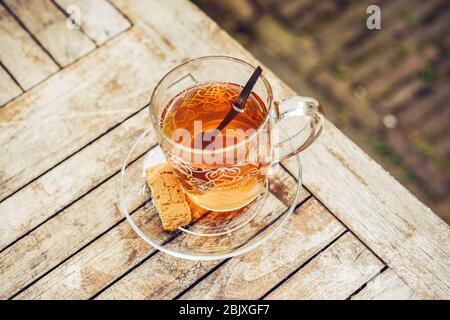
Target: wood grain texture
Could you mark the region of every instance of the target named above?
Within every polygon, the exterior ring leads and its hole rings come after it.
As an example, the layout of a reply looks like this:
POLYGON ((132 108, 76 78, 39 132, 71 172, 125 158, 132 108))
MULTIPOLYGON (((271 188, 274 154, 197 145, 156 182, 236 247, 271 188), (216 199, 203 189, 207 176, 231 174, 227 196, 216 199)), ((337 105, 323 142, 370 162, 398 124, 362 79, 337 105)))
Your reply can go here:
MULTIPOLYGON (((126 221, 123 222, 82 251, 56 269, 18 296, 17 299, 88 299, 148 255, 154 253, 154 248, 148 244, 137 235, 126 221)), ((147 206, 134 213, 133 218, 140 226, 152 223, 149 220, 150 213, 147 206)), ((153 232, 160 232, 162 238, 170 235, 163 232, 161 227, 156 224, 153 224, 160 229, 153 232)))
POLYGON ((169 3, 159 0, 147 1, 135 0, 131 1, 123 0, 111 0, 112 3, 132 21, 133 25, 138 26, 149 36, 152 34, 157 33, 168 47, 175 51, 185 60, 205 55, 230 55, 247 59, 251 57, 249 53, 233 40, 206 15, 189 1, 184 1, 176 0, 169 3))
MULTIPOLYGON (((203 275, 212 268, 217 266, 222 261, 199 262, 175 258, 166 254, 158 253, 153 257, 146 261, 119 281, 100 294, 97 298, 102 299, 172 299, 178 295, 190 284, 203 275)), ((284 208, 277 200, 273 199, 268 205, 270 206, 262 210, 269 212, 273 211, 278 212, 284 208)), ((292 186, 292 180, 283 174, 284 178, 279 179, 280 183, 287 187, 292 186)), ((170 242, 167 246, 173 245, 178 246, 185 241, 183 235, 170 242)), ((213 242, 214 238, 210 240, 205 240, 205 247, 209 245, 208 242, 213 242)), ((281 188, 275 187, 274 191, 282 190, 281 188)), ((261 227, 265 224, 261 223, 261 227)))
POLYGON ((310 198, 306 203, 297 210, 283 229, 275 236, 262 246, 242 256, 234 258, 215 271, 180 298, 182 299, 258 299, 312 256, 345 231, 345 227, 341 224, 322 206, 314 198, 310 198))
MULTIPOLYGON (((119 174, 115 176, 60 213, 40 227, 28 234, 13 245, 2 252, 0 256, 0 298, 5 299, 13 295, 26 285, 40 276, 68 257, 73 253, 121 220, 123 216, 119 209, 116 190, 118 184, 119 174)), ((128 172, 130 179, 143 179, 143 159, 141 158, 130 166, 128 172)), ((127 189, 125 195, 138 194, 141 190, 141 186, 137 186, 136 189, 127 189)), ((130 203, 130 211, 142 204, 137 201, 130 203)))
MULTIPOLYGON (((210 54, 227 54, 243 58, 256 64, 256 60, 191 3, 183 0, 166 1, 113 0, 114 4, 132 20, 135 27, 53 77, 37 88, 17 99, 0 110, 0 140, 3 150, 0 160, 0 199, 5 197, 81 148, 143 106, 147 101, 149 92, 169 67, 187 58, 210 54)), ((327 123, 322 138, 302 154, 304 181, 307 187, 345 224, 391 267, 394 272, 421 298, 450 298, 449 227, 422 204, 331 124, 327 123)), ((8 297, 45 273, 120 220, 120 214, 115 206, 116 194, 111 192, 118 180, 114 177, 11 246, 0 254, 0 297, 8 297)), ((103 247, 95 244, 119 229, 115 228, 80 252, 25 291, 24 296, 35 287, 37 296, 86 297, 102 288, 149 253, 147 246, 138 252, 136 260, 128 261, 138 243, 121 242, 121 237, 114 236, 111 250, 102 251, 103 247), (86 266, 94 266, 92 272, 88 269, 81 288, 76 285, 64 295, 63 291, 73 284, 70 275, 77 270, 77 266, 70 268, 75 260, 86 266), (65 287, 61 285, 68 278, 69 284, 65 287), (131 246, 123 252, 123 246, 131 246)), ((333 293, 326 283, 345 278, 334 279, 327 268, 334 256, 323 256, 327 251, 342 254, 334 257, 347 257, 356 271, 351 286, 361 285, 370 278, 365 276, 383 264, 366 249, 360 252, 361 244, 346 234, 279 287, 271 295, 295 297, 297 291, 287 294, 287 289, 302 285, 309 287, 320 286, 316 296, 325 297, 333 295, 341 298, 352 293, 349 283, 339 283, 340 289, 333 293)), ((133 272, 142 272, 150 289, 138 288, 135 297, 173 297, 184 289, 171 284, 164 283, 164 279, 187 279, 181 285, 193 282, 212 265, 200 265, 198 274, 194 266, 180 261, 178 273, 168 278, 164 275, 152 285, 151 280, 152 271, 174 262, 164 255, 156 254, 116 284, 107 290, 102 297, 124 295, 124 289, 137 280, 133 272), (151 269, 141 270, 148 262, 151 269), (149 262, 160 258, 161 262, 149 262), (186 273, 193 268, 192 274, 186 273)), ((273 88, 276 99, 295 94, 265 67, 265 72, 273 88)), ((340 274, 346 274, 346 269, 337 264, 331 266, 340 274)), ((71 170, 82 170, 86 163, 79 163, 71 170)), ((212 276, 230 263, 243 257, 229 261, 217 270, 212 276)), ((315 297, 310 291, 304 290, 306 297, 315 297)), ((200 292, 207 297, 209 287, 200 292)))
POLYGON ((445 298, 450 296, 450 231, 448 225, 421 203, 409 192, 332 125, 327 123, 325 130, 318 142, 302 154, 303 164, 310 169, 304 171, 304 180, 309 189, 345 224, 399 275, 416 292, 423 298, 445 298))
POLYGON ((208 261, 196 261, 179 259, 169 255, 161 253, 157 253, 156 255, 148 260, 140 267, 103 292, 95 299, 100 300, 107 300, 128 299, 139 300, 143 299, 148 300, 173 299, 178 295, 187 287, 193 283, 221 262, 220 260, 208 261))
POLYGON ((2 106, 6 103, 18 96, 22 93, 22 89, 17 85, 4 68, 0 66, 0 107, 2 106))
POLYGON ((316 258, 296 273, 267 296, 266 299, 288 300, 299 299, 345 299, 361 286, 383 269, 384 264, 354 236, 349 232, 347 232, 327 249, 319 254, 316 258))
MULTIPOLYGON (((50 171, 29 184, 20 191, 0 203, 0 250, 18 238, 61 210, 109 177, 120 170, 123 161, 130 147, 149 125, 148 109, 145 109, 123 123, 50 171), (80 171, 81 164, 84 164, 80 171)), ((142 154, 147 146, 156 143, 156 139, 151 140, 152 135, 146 144, 140 144, 135 154, 142 154)))
MULTIPOLYGON (((19 299, 45 299, 49 298, 68 299, 85 299, 91 297, 119 276, 124 273, 154 251, 152 247, 148 246, 131 228, 128 223, 125 221, 90 245, 85 249, 63 264, 18 296, 19 299)), ((158 222, 154 223, 154 219, 158 219, 154 211, 145 206, 133 214, 133 220, 146 231, 150 231, 158 236, 161 241, 167 240, 170 234, 164 232, 158 222)), ((167 261, 179 260, 175 266, 190 265, 188 260, 169 258, 167 254, 158 255, 155 262, 152 258, 130 274, 123 279, 133 279, 140 276, 140 272, 150 272, 161 280, 158 284, 163 285, 163 280, 170 280, 167 278, 163 279, 163 274, 154 273, 153 267, 148 269, 148 264, 161 269, 167 268, 167 261)), ((179 283, 166 283, 167 291, 163 294, 160 290, 153 295, 163 298, 177 293, 184 289, 183 281, 179 283)), ((277 181, 282 186, 293 186, 294 181, 286 171, 280 171, 277 181)), ((90 212, 89 223, 101 223, 96 219, 102 219, 102 224, 106 220, 114 221, 105 213, 101 213, 101 217, 94 217, 94 212, 90 212)), ((172 277, 183 274, 183 269, 166 269, 165 275, 169 270, 173 271, 172 277)), ((172 245, 183 243, 184 238, 182 235, 172 241, 172 245)), ((60 245, 58 253, 65 252, 72 249, 66 245, 60 245)), ((205 271, 207 267, 211 267, 215 264, 203 263, 203 268, 198 268, 197 272, 205 271)), ((88 196, 76 203, 85 202, 85 206, 89 206, 87 201, 95 201, 88 196)), ((280 206, 280 201, 273 196, 272 204, 280 206)), ((275 192, 283 190, 280 186, 274 186, 273 191, 275 192)), ((66 218, 66 223, 70 224, 76 217, 66 218)), ((109 183, 98 188, 108 190, 109 183)), ((283 192, 276 195, 283 199, 283 192)), ((84 241, 81 237, 72 241, 84 241)), ((85 228, 78 229, 84 233, 85 228)), ((132 167, 140 167, 140 163, 132 167)), ((57 226, 54 226, 55 230, 59 230, 57 226)), ((148 277, 149 281, 155 277, 148 277)), ((269 207, 265 210, 274 210, 269 207)), ((60 217, 63 212, 54 219, 60 217)), ((196 277, 202 275, 196 273, 196 277)), ((152 286, 149 282, 146 286, 152 286)), ((36 245, 41 246, 38 242, 36 245)), ((153 285, 157 285, 156 281, 153 285)))
MULTIPOLYGON (((0 158, 0 199, 4 198, 106 132, 112 127, 145 106, 149 98, 149 94, 158 80, 169 67, 166 57, 162 52, 164 45, 156 34, 150 39, 137 29, 131 29, 97 50, 88 57, 65 69, 53 76, 40 86, 38 90, 32 90, 0 109, 0 142, 2 146, 2 154, 0 158)), ((78 163, 78 170, 85 170, 86 163, 78 163)))
POLYGON ((53 61, 31 37, 7 11, 1 4, 0 7, 0 61, 10 72, 23 89, 27 90, 43 80, 59 69, 53 61))
MULTIPOLYGON (((302 153, 304 180, 306 186, 342 221, 380 257, 418 294, 424 298, 450 298, 450 227, 438 217, 352 142, 333 125, 327 121, 323 134, 315 144, 302 153)), ((186 57, 219 53, 241 57, 256 64, 258 63, 249 53, 192 4, 184 0, 174 1, 169 4, 163 1, 138 1, 113 0, 114 4, 136 24, 143 28, 147 34, 156 32, 186 57)), ((266 68, 266 74, 273 88, 275 100, 296 94, 266 68)))
POLYGON ((79 7, 81 15, 81 29, 98 45, 102 44, 112 37, 127 29, 131 26, 130 22, 106 0, 54 0, 69 14, 71 13, 67 9, 73 5, 79 7))
POLYGON ((419 299, 419 298, 406 283, 401 280, 391 269, 388 269, 382 273, 372 280, 368 282, 366 286, 358 293, 351 298, 357 300, 415 300, 419 299))
POLYGON ((65 66, 80 58, 96 48, 95 44, 84 34, 79 29, 71 29, 67 27, 67 17, 49 0, 30 1, 28 0, 4 0, 6 4, 22 22, 27 28, 50 53, 53 57, 61 66, 65 66))

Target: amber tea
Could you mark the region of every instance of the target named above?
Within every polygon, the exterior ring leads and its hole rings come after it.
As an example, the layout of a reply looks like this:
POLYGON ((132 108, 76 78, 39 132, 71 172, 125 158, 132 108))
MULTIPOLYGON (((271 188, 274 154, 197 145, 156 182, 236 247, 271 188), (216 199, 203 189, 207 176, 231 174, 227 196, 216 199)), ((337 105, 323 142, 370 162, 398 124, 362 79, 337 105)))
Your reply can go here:
POLYGON ((173 141, 185 147, 184 151, 189 150, 187 155, 178 155, 172 150, 168 160, 173 166, 179 176, 181 185, 193 202, 202 207, 216 211, 230 211, 244 206, 252 201, 265 190, 266 171, 270 163, 270 135, 268 130, 257 130, 267 120, 268 108, 257 94, 252 92, 246 102, 244 112, 240 113, 220 132, 214 131, 231 109, 242 89, 240 85, 223 82, 211 82, 193 86, 184 90, 173 98, 167 105, 162 113, 160 125, 165 135, 173 141))

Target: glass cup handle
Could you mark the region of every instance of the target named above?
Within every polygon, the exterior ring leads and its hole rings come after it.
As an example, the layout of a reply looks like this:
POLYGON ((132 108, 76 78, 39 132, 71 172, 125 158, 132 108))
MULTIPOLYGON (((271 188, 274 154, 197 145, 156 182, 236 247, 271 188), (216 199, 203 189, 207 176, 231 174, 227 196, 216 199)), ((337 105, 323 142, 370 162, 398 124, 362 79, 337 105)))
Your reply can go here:
POLYGON ((323 109, 317 100, 309 97, 295 96, 274 104, 275 116, 274 127, 275 137, 275 157, 276 163, 297 154, 305 149, 313 143, 318 137, 322 131, 325 119, 323 109))

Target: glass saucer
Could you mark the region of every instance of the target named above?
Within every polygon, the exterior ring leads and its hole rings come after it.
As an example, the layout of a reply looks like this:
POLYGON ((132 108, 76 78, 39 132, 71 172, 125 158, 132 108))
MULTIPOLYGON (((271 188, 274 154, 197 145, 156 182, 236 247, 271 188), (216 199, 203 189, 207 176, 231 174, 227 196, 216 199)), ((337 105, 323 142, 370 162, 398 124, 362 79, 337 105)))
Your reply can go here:
POLYGON ((150 166, 166 162, 159 146, 151 145, 153 130, 149 129, 139 137, 131 148, 123 164, 120 176, 119 187, 119 194, 120 208, 133 229, 143 240, 159 250, 176 257, 194 260, 208 260, 223 259, 239 255, 251 250, 270 238, 288 219, 299 202, 301 186, 301 165, 298 157, 294 156, 298 166, 297 175, 291 175, 279 164, 271 166, 266 189, 255 200, 243 208, 229 212, 214 212, 203 209, 191 203, 191 211, 193 218, 191 224, 173 232, 167 232, 163 230, 158 213, 152 202, 150 191, 146 184, 145 169, 150 166))

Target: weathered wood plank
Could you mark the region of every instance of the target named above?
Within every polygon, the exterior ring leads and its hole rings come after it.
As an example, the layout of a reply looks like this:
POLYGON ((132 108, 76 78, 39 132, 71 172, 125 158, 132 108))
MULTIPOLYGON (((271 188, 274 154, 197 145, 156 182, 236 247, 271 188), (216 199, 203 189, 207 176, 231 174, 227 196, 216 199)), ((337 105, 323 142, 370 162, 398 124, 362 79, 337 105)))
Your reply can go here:
MULTIPOLYGON (((166 45, 185 59, 193 58, 206 55, 222 55, 227 54, 242 58, 251 57, 249 53, 235 42, 229 42, 230 37, 220 28, 205 14, 190 2, 177 0, 170 3, 170 4, 160 0, 154 1, 142 1, 112 0, 111 2, 132 21, 133 25, 138 26, 143 29, 148 36, 157 33, 163 40, 166 45), (179 17, 183 17, 181 21, 179 17)), ((173 55, 172 51, 169 55, 173 55)))
POLYGON ((366 286, 358 293, 351 298, 357 300, 416 300, 420 298, 412 291, 410 287, 397 276, 391 269, 388 269, 382 273, 372 280, 368 282, 366 286))
MULTIPOLYGON (((0 256, 0 299, 8 298, 17 292, 27 284, 43 274, 99 235, 124 218, 120 211, 116 192, 119 179, 119 173, 112 178, 41 226, 21 239, 12 246, 4 250, 0 256)), ((143 172, 142 167, 144 158, 140 159, 130 166, 128 172, 130 179, 142 179, 143 172)), ((138 186, 136 190, 126 189, 127 194, 138 194, 142 186, 138 186)), ((137 208, 141 203, 130 203, 130 208, 137 208)))
MULTIPOLYGON (((125 272, 148 255, 154 253, 153 247, 149 245, 137 235, 126 221, 122 221, 119 225, 75 256, 66 262, 18 296, 17 299, 88 299, 119 276, 125 272)), ((140 227, 144 224, 149 224, 149 216, 151 216, 147 206, 134 213, 133 218, 140 227)), ((160 230, 161 237, 168 237, 169 235, 160 230)))
MULTIPOLYGON (((450 298, 450 292, 450 231, 449 227, 428 208, 419 201, 335 127, 327 121, 323 135, 314 145, 302 153, 305 185, 342 221, 399 275, 416 293, 425 298, 450 298)), ((187 58, 193 55, 221 53, 241 57, 257 63, 248 53, 191 3, 181 0, 168 3, 163 1, 137 1, 113 0, 114 4, 131 19, 134 24, 139 25, 150 35, 155 31, 187 58)), ((275 99, 296 94, 266 69, 266 73, 274 90, 275 99)))
MULTIPOLYGON (((89 62, 85 62, 94 57, 97 59, 96 55, 103 49, 117 46, 117 43, 121 43, 125 45, 121 46, 120 44, 117 52, 113 51, 117 57, 114 57, 114 53, 109 53, 111 52, 104 53, 100 60, 104 63, 110 61, 122 60, 119 58, 122 56, 118 55, 119 50, 130 59, 130 52, 127 52, 126 48, 133 48, 134 55, 131 55, 131 60, 135 65, 139 64, 139 70, 142 70, 142 75, 143 77, 145 73, 145 79, 142 80, 152 81, 151 77, 154 73, 149 72, 149 69, 158 69, 154 66, 156 65, 160 68, 166 65, 160 61, 165 58, 164 52, 158 51, 160 47, 163 49, 168 45, 155 34, 156 39, 151 39, 154 40, 150 43, 141 37, 142 34, 138 31, 129 31, 133 33, 135 38, 139 39, 139 43, 144 47, 144 45, 148 45, 145 49, 148 59, 148 52, 157 53, 157 57, 154 58, 155 61, 150 62, 156 64, 151 67, 145 68, 147 70, 143 70, 143 66, 138 56, 141 51, 139 46, 129 40, 123 40, 124 37, 119 37, 121 38, 115 40, 114 43, 108 44, 107 43, 107 47, 101 49, 93 54, 88 58, 82 61, 76 66, 72 66, 68 69, 61 72, 58 76, 58 81, 54 81, 53 86, 48 85, 45 90, 41 90, 36 96, 38 97, 32 97, 31 99, 34 103, 34 100, 47 99, 48 96, 52 96, 51 92, 55 93, 55 89, 51 90, 54 86, 58 87, 57 84, 64 80, 68 82, 76 80, 73 78, 79 78, 81 72, 82 77, 88 70, 93 72, 88 76, 92 77, 97 74, 100 79, 104 79, 105 75, 98 74, 98 70, 93 70, 96 63, 95 61, 89 62), (74 75, 70 73, 70 72, 77 73, 74 75), (69 79, 65 79, 66 76, 69 79), (81 71, 80 69, 81 64, 81 71)), ((35 278, 35 276, 41 274, 50 267, 51 263, 56 263, 60 261, 64 257, 65 253, 60 253, 52 255, 51 254, 50 265, 46 264, 39 266, 38 271, 34 272, 31 278, 27 279, 19 279, 17 283, 12 283, 12 285, 16 285, 22 281, 23 281, 22 285, 23 284, 35 278)), ((135 99, 141 102, 140 104, 143 106, 146 100, 142 99, 138 100, 137 98, 142 98, 143 96, 141 91, 138 91, 139 97, 134 96, 132 91, 131 93, 125 89, 121 93, 111 97, 110 96, 111 100, 120 100, 114 102, 117 103, 116 107, 119 108, 119 103, 121 107, 123 103, 125 105, 128 101, 123 97, 124 95, 127 99, 130 94, 133 98, 132 102, 135 99)), ((82 93, 78 92, 79 93, 72 96, 74 97, 67 100, 72 101, 77 97, 83 96, 84 97, 89 97, 88 101, 81 101, 78 103, 84 107, 89 104, 89 99, 93 99, 96 103, 98 99, 98 95, 91 93, 89 91, 87 95, 86 92, 82 93)), ((122 78, 126 79, 126 73, 127 72, 120 68, 118 69, 112 70, 112 72, 117 72, 122 78)), ((74 125, 72 132, 78 133, 82 128, 85 122, 79 122, 76 127, 74 125)), ((101 94, 104 94, 104 91, 110 92, 108 91, 111 90, 110 86, 105 85, 103 88, 100 88, 101 94)), ((145 82, 138 78, 137 81, 133 81, 130 79, 126 82, 132 84, 145 82)), ((130 68, 128 64, 127 67, 129 70, 130 74, 134 74, 138 73, 136 69, 130 68)), ((90 127, 91 128, 86 128, 85 134, 90 134, 94 128, 90 127)), ((94 83, 98 83, 99 78, 95 77, 90 82, 90 84, 94 83)), ((162 73, 160 74, 156 74, 154 80, 155 81, 161 77, 162 73)), ((59 137, 59 135, 54 134, 52 138, 57 140, 59 137)), ((44 255, 38 254, 39 250, 35 251, 36 256, 34 258, 37 256, 46 256, 44 255)), ((2 253, 4 254, 7 252, 13 252, 15 249, 9 250, 9 249, 2 253)), ((46 107, 48 104, 43 104, 39 110, 46 107)), ((174 63, 172 55, 171 57, 170 64, 174 63)), ((35 237, 34 232, 28 236, 35 237)), ((95 123, 98 127, 98 119, 96 119, 95 123)), ((52 108, 51 107, 52 111, 59 109, 58 108, 52 108)), ((86 233, 91 237, 90 231, 86 233)), ((78 144, 79 138, 75 140, 78 144)), ((68 91, 73 92, 69 87, 68 91)), ((78 104, 71 107, 78 107, 78 104)), ((23 117, 19 113, 18 117, 23 117)), ((28 265, 28 261, 23 264, 28 265)), ((171 48, 167 48, 169 49, 165 51, 170 51, 171 48)), ((16 248, 15 244, 12 248, 16 248)), ((9 257, 12 262, 11 255, 9 257)), ((58 105, 59 108, 61 108, 61 105, 58 105)), ((47 227, 47 222, 44 226, 47 227)), ((35 232, 40 232, 39 229, 35 232)), ((87 80, 90 78, 86 76, 87 80)), ((65 98, 62 98, 63 101, 64 102, 65 98)), ((20 268, 18 268, 19 272, 20 274, 20 268)), ((146 89, 146 92, 150 91, 146 89)), ((62 107, 64 107, 64 103, 63 103, 62 107)), ((138 104, 137 102, 132 104, 138 104)), ((104 120, 104 117, 100 118, 104 120)), ((59 149, 53 151, 59 151, 59 149)), ((81 162, 80 165, 84 165, 81 162)), ((18 287, 14 289, 18 290, 18 287)), ((90 111, 88 110, 82 110, 85 111, 90 111)), ((17 244, 22 243, 21 241, 17 244)), ((52 81, 53 79, 48 80, 52 81)), ((70 107, 66 109, 70 109, 70 107)), ((111 194, 115 194, 115 192, 111 194)), ((95 234, 91 236, 95 236, 95 234)), ((64 230, 64 228, 61 229, 64 230)))
POLYGON ((40 82, 59 69, 50 57, 38 46, 30 36, 8 12, 4 7, 0 5, 0 60, 3 64, 10 72, 25 91, 40 82))
POLYGON ((69 0, 54 0, 69 14, 71 13, 67 9, 71 6, 76 6, 80 9, 81 17, 81 29, 93 39, 98 46, 106 42, 107 40, 125 30, 131 26, 130 22, 106 0, 75 0, 77 1, 69 0))
MULTIPOLYGON (((119 170, 130 147, 149 125, 148 110, 145 109, 123 123, 98 140, 88 146, 50 171, 29 184, 23 189, 0 203, 0 250, 56 213, 80 197, 119 170), (84 167, 80 171, 81 164, 90 164, 84 167)), ((136 154, 144 152, 145 144, 140 144, 136 154)), ((151 135, 147 143, 156 145, 156 140, 151 135)))
MULTIPOLYGON (((312 256, 345 231, 345 227, 340 224, 316 199, 312 198, 297 210, 283 229, 263 246, 240 257, 234 258, 212 273, 184 295, 180 299, 258 299, 312 256)), ((131 288, 132 281, 125 288, 131 288)), ((127 291, 122 289, 118 292, 127 291)))
POLYGON ((22 89, 17 85, 4 68, 0 66, 0 107, 2 106, 6 103, 18 96, 22 93, 22 89))
MULTIPOLYGON (((447 226, 403 188, 336 129, 328 123, 324 134, 318 143, 303 153, 305 182, 334 213, 354 230, 356 234, 372 247, 379 256, 389 263, 406 282, 423 297, 448 297, 448 274, 448 247, 449 231, 447 226)), ((170 6, 174 9, 169 11, 167 2, 136 2, 115 1, 125 13, 140 24, 149 37, 159 37, 167 48, 176 48, 180 56, 187 57, 203 54, 222 53, 242 56, 248 60, 254 61, 248 54, 205 16, 189 3, 178 1, 171 2, 170 6), (186 17, 181 24, 178 16, 186 17)), ((277 97, 294 94, 286 86, 268 72, 277 97)), ((160 62, 158 67, 153 66, 153 71, 161 69, 160 62)), ((73 127, 74 131, 78 130, 79 125, 73 127)), ((147 77, 153 73, 145 71, 147 77)), ((173 60, 171 64, 176 62, 171 51, 173 60)))
POLYGON ((408 191, 333 126, 328 122, 323 134, 317 143, 302 154, 303 164, 311 169, 304 171, 304 180, 309 189, 345 224, 417 292, 422 298, 442 298, 450 296, 450 251, 449 244, 450 234, 449 227, 428 208, 421 203, 408 191))
POLYGON ((290 300, 297 299, 345 299, 372 277, 379 273, 383 267, 383 263, 358 240, 355 236, 348 232, 340 238, 303 268, 301 269, 267 296, 266 299, 290 300))
MULTIPOLYGON (((214 267, 219 263, 218 261, 208 262, 197 262, 177 259, 167 255, 159 253, 134 270, 101 294, 97 299, 119 299, 123 298, 132 299, 168 299, 176 297, 185 287, 214 267)), ((303 224, 313 224, 302 210, 303 224)), ((332 226, 328 225, 314 231, 320 233, 328 228, 332 228, 332 226)), ((313 229, 309 229, 313 238, 321 236, 315 235, 313 229)), ((252 262, 256 267, 260 261, 253 259, 252 262)), ((292 219, 299 220, 301 215, 296 214, 292 219)), ((310 249, 313 244, 303 246, 305 250, 310 249)), ((254 251, 260 251, 267 245, 263 245, 254 251)), ((233 258, 229 263, 241 258, 233 258)), ((243 256, 244 257, 253 253, 251 252, 243 256)))
POLYGON ((208 261, 197 261, 178 259, 172 256, 160 252, 148 260, 134 272, 127 275, 117 283, 107 289, 95 299, 102 300, 132 299, 134 300, 141 299, 150 300, 173 299, 184 289, 221 262, 220 260, 208 261))
MULTIPOLYGON (((126 221, 124 221, 112 230, 63 264, 18 296, 18 298, 46 298, 85 299, 90 297, 106 286, 113 280, 124 273, 148 255, 154 251, 133 231, 126 221), (76 273, 77 283, 73 285, 74 271, 76 273)), ((113 187, 118 184, 115 177, 81 200, 74 204, 74 208, 82 202, 84 207, 92 208, 80 218, 77 209, 70 207, 51 220, 65 221, 64 227, 56 223, 50 227, 55 234, 51 239, 34 242, 35 249, 31 250, 24 245, 22 239, 14 247, 16 252, 28 252, 27 256, 36 256, 44 248, 59 247, 52 248, 41 265, 42 270, 60 260, 63 255, 68 256, 74 249, 74 245, 78 246, 85 242, 86 234, 91 238, 100 232, 101 228, 86 226, 76 226, 78 220, 89 221, 89 225, 99 225, 103 228, 108 223, 112 225, 117 219, 110 211, 112 205, 105 205, 115 196, 113 187), (78 229, 78 234, 71 234, 71 230, 78 229), (72 244, 65 244, 69 238, 72 244), (96 195, 90 195, 97 192, 102 192, 96 195)), ((150 212, 147 206, 133 214, 134 221, 140 222, 144 228, 157 227, 152 233, 159 234, 160 241, 169 239, 170 234, 165 233, 158 224, 152 226, 148 219, 158 219, 154 212, 150 212)), ((284 170, 280 170, 278 180, 281 185, 294 186, 294 180, 284 170)), ((131 177, 137 176, 137 172, 142 166, 142 162, 138 161, 131 166, 131 177)), ((17 266, 10 266, 11 271, 20 268, 27 268, 29 261, 18 261, 17 266)), ((51 233, 47 223, 31 234, 44 233, 51 233)), ((273 190, 282 201, 284 191, 280 186, 274 186, 273 190)), ((173 241, 183 242, 183 235, 173 241)), ((275 197, 273 203, 278 202, 275 197)), ((182 290, 183 286, 177 289, 182 290)))
MULTIPOLYGON (((173 62, 162 50, 170 51, 156 33, 152 38, 145 37, 143 33, 137 29, 131 29, 103 46, 88 57, 65 69, 53 76, 40 86, 38 90, 32 90, 0 109, 0 143, 2 147, 2 154, 0 158, 0 199, 4 198, 78 150, 141 108, 148 102, 149 93, 164 72, 173 62)), ((79 163, 79 168, 74 170, 85 170, 85 163, 79 163)), ((175 53, 170 58, 177 59, 175 53)))
POLYGON ((5 0, 6 5, 10 8, 26 27, 50 53, 53 57, 61 66, 65 66, 78 59, 96 48, 95 44, 85 35, 78 29, 71 29, 67 27, 67 17, 49 0, 32 1, 24 0, 5 0))

